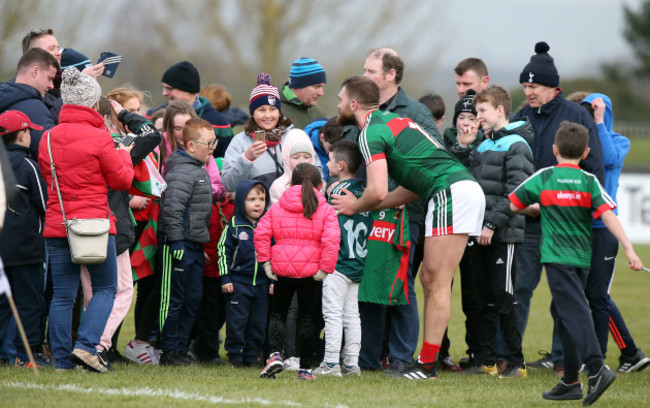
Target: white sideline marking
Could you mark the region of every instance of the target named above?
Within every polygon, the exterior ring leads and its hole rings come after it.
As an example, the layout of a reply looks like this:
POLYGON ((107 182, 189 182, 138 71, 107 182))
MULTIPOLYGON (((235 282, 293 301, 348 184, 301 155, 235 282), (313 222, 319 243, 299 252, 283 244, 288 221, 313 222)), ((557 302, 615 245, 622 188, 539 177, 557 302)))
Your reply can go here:
MULTIPOLYGON (((253 404, 270 405, 275 402, 266 399, 258 398, 227 399, 223 397, 194 393, 189 393, 177 390, 154 389, 149 387, 132 389, 122 388, 83 388, 75 384, 47 385, 35 384, 10 381, 1 384, 6 387, 45 390, 64 391, 90 394, 91 393, 108 395, 127 396, 150 396, 172 398, 172 399, 194 401, 203 401, 216 404, 253 404)), ((302 404, 291 401, 277 401, 275 403, 288 406, 299 406, 302 404)))

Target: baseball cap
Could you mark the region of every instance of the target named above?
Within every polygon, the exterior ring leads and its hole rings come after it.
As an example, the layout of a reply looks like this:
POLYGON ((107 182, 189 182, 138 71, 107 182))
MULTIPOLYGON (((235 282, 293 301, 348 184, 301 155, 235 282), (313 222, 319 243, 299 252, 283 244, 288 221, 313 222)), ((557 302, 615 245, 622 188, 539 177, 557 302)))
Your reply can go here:
POLYGON ((15 110, 10 110, 0 114, 0 127, 4 128, 4 131, 0 132, 0 135, 4 135, 8 134, 29 128, 35 130, 43 130, 43 127, 32 123, 27 115, 22 112, 15 110))

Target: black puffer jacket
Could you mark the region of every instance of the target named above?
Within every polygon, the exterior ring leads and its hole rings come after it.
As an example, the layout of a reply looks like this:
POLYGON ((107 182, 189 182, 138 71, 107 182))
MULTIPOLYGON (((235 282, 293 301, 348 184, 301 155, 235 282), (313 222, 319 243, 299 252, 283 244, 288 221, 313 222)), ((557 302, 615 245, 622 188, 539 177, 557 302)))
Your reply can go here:
MULTIPOLYGON (((144 117, 126 110, 122 110, 117 119, 137 135, 133 142, 134 146, 130 153, 133 166, 135 166, 143 160, 160 144, 161 138, 159 131, 155 128, 151 122, 144 117)), ((135 233, 131 215, 129 212, 129 195, 127 191, 117 191, 109 188, 108 195, 109 206, 116 219, 116 249, 118 255, 129 249, 133 244, 135 240, 135 233)), ((116 139, 115 144, 119 143, 116 139)))
POLYGON ((534 172, 532 152, 529 146, 534 136, 533 129, 529 121, 525 119, 506 126, 494 133, 472 151, 469 158, 469 168, 483 189, 486 200, 486 208, 484 218, 484 226, 494 230, 493 242, 522 243, 524 238, 525 216, 510 211, 508 195, 534 172))
POLYGON ((209 228, 212 206, 212 190, 209 177, 201 162, 188 155, 183 149, 178 149, 169 156, 165 165, 165 180, 168 185, 161 198, 161 206, 160 221, 168 243, 177 241, 186 240, 201 243, 209 242, 209 228))

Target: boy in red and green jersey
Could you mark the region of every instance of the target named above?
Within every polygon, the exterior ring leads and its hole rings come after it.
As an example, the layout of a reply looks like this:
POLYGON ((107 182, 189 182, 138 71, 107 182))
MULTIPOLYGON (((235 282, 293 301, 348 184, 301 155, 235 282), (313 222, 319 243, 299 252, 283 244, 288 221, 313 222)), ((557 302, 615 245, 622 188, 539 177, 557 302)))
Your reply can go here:
POLYGON ((531 176, 509 195, 511 210, 533 216, 540 215, 542 228, 541 261, 545 267, 550 290, 552 295, 551 312, 558 324, 558 330, 564 351, 564 376, 554 388, 543 393, 543 398, 550 400, 567 400, 582 399, 582 385, 577 377, 583 362, 589 374, 589 388, 582 404, 591 406, 615 379, 615 374, 605 365, 596 335, 590 310, 584 295, 584 290, 591 258, 591 217, 600 218, 625 249, 630 268, 640 270, 642 265, 613 210, 617 205, 607 194, 594 175, 580 169, 577 164, 588 155, 588 131, 584 126, 564 121, 555 136, 553 152, 558 161, 558 165, 541 169, 531 176))

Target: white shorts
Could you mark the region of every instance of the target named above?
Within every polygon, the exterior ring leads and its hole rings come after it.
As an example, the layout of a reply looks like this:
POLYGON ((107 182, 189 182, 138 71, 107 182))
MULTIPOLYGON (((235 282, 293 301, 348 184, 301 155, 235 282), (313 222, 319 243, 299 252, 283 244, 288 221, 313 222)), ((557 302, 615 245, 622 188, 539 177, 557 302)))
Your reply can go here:
POLYGON ((429 202, 425 222, 425 237, 450 235, 455 234, 468 234, 472 236, 479 236, 482 229, 485 206, 485 197, 482 189, 476 181, 464 180, 452 184, 449 188, 441 190, 434 194, 429 202))

